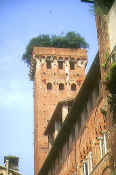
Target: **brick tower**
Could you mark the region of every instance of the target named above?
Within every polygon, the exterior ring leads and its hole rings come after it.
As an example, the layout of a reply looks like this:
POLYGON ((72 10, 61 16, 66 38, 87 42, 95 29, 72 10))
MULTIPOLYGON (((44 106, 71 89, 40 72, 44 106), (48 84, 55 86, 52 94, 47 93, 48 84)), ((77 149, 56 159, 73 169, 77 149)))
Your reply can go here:
POLYGON ((35 47, 33 50, 33 55, 31 63, 30 75, 31 77, 34 81, 34 167, 35 175, 37 175, 37 174, 43 163, 47 155, 48 151, 48 140, 47 136, 43 135, 46 128, 54 110, 58 102, 66 98, 74 98, 77 93, 78 92, 85 77, 85 69, 87 61, 87 58, 86 49, 73 49, 55 48, 35 47))

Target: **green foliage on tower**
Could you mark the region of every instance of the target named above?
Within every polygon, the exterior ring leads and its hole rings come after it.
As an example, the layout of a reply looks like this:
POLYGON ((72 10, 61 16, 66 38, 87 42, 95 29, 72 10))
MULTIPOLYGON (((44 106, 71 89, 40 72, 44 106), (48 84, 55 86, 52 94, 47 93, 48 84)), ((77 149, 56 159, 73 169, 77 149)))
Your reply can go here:
POLYGON ((112 6, 112 5, 114 1, 115 0, 80 0, 83 2, 89 3, 93 4, 93 8, 94 10, 96 15, 101 15, 99 16, 103 15, 107 15, 107 14, 112 6))
POLYGON ((45 34, 43 34, 31 39, 26 48, 26 50, 22 57, 22 58, 29 66, 31 59, 32 55, 33 47, 37 46, 40 47, 47 47, 64 48, 86 48, 90 46, 88 44, 83 37, 81 37, 79 33, 71 32, 69 32, 65 35, 52 35, 52 36, 45 34))

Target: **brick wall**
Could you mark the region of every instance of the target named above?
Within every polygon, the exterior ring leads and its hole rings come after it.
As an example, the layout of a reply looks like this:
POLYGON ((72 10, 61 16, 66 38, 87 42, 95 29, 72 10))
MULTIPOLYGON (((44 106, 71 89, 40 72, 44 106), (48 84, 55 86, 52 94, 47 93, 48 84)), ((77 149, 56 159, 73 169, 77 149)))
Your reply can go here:
POLYGON ((48 151, 48 140, 47 136, 44 136, 44 132, 47 125, 58 102, 66 98, 71 98, 75 97, 81 86, 85 77, 85 66, 87 62, 87 58, 86 51, 85 49, 65 49, 43 48, 35 48, 33 52, 33 56, 36 61, 36 70, 34 80, 34 129, 35 133, 34 142, 34 157, 35 175, 37 175, 37 174, 43 163, 47 155, 48 151), (58 66, 58 59, 62 57, 63 65, 63 69, 59 69, 58 66), (72 56, 75 65, 75 69, 73 70, 70 69, 70 62, 72 56), (49 59, 50 57, 51 64, 51 68, 47 70, 46 64, 46 60, 49 59), (64 90, 59 90, 59 86, 60 82, 64 84, 64 90), (52 89, 50 90, 47 89, 47 83, 51 83, 52 85, 52 89), (76 90, 71 90, 71 86, 74 82, 76 86, 76 90))
MULTIPOLYGON (((99 83, 100 90, 99 99, 96 101, 93 91, 92 93, 91 91, 92 99, 95 105, 92 106, 91 101, 91 97, 89 96, 86 106, 83 110, 86 108, 86 110, 81 113, 81 116, 76 116, 81 119, 80 124, 77 122, 74 127, 75 133, 75 137, 71 132, 67 134, 68 138, 66 142, 63 146, 59 151, 58 156, 54 162, 50 162, 52 166, 50 166, 47 174, 52 175, 58 174, 63 175, 73 175, 75 174, 82 175, 86 168, 87 164, 91 164, 92 168, 88 167, 89 174, 94 175, 99 175, 103 174, 105 175, 111 173, 110 164, 110 158, 107 159, 105 135, 106 130, 112 126, 112 115, 109 107, 107 106, 108 111, 106 116, 101 112, 103 108, 106 101, 106 97, 107 93, 103 82, 105 76, 105 72, 102 66, 104 64, 107 54, 110 54, 111 50, 111 35, 113 30, 109 30, 112 23, 111 17, 107 16, 96 16, 96 22, 98 38, 99 53, 100 67, 101 79, 99 83)), ((76 81, 79 86, 79 82, 83 81, 84 75, 84 69, 80 66, 82 62, 78 62, 78 68, 73 71, 68 71, 68 77, 67 79, 65 69, 58 71, 57 67, 55 62, 53 70, 51 71, 46 70, 45 65, 40 66, 36 67, 35 82, 35 128, 37 128, 35 135, 35 165, 36 175, 38 170, 41 166, 46 156, 47 151, 45 152, 40 149, 41 146, 45 146, 47 149, 47 139, 43 135, 44 128, 47 124, 46 119, 50 119, 50 117, 53 112, 58 101, 62 100, 66 97, 74 97, 78 91, 81 86, 78 88, 76 93, 70 91, 70 84, 76 81), (53 83, 53 89, 49 94, 46 90, 46 82, 49 81, 53 83), (59 91, 58 86, 59 82, 63 82, 65 85, 65 90, 61 92, 59 91), (43 113, 44 109, 46 112, 45 116, 43 113), (42 71, 46 73, 43 76, 42 71), (81 74, 77 77, 77 74, 81 74), (41 161, 41 163, 37 162, 41 161)), ((66 57, 66 50, 60 49, 56 51, 56 49, 52 49, 51 53, 53 54, 57 53, 58 56, 66 57)), ((37 51, 39 50, 36 47, 35 54, 45 55, 50 53, 50 49, 37 51)), ((73 51, 72 55, 75 58, 79 57, 81 49, 77 57, 73 51)), ((67 53, 70 54, 70 48, 67 53)), ((66 61, 69 67, 69 63, 65 60, 66 65, 66 61)), ((79 58, 83 58, 82 54, 79 58)), ((115 42, 113 39, 113 45, 115 42)), ((115 14, 110 12, 111 14, 115 14)))
MULTIPOLYGON (((67 49, 43 48, 39 48, 35 47, 33 54, 33 57, 36 61, 36 70, 34 80, 34 122, 35 138, 34 147, 35 175, 37 175, 38 171, 41 167, 48 153, 48 144, 47 137, 43 135, 45 129, 47 125, 47 120, 51 120, 50 119, 57 103, 67 97, 75 97, 81 86, 85 76, 86 50, 82 49, 67 49), (52 65, 52 69, 46 69, 46 60, 49 56, 53 58, 52 65), (71 57, 74 58, 76 67, 75 70, 70 70, 69 62, 71 57), (61 56, 63 60, 63 69, 61 70, 58 69, 58 61, 61 56), (76 91, 71 91, 71 83, 75 83, 77 88, 76 91), (52 83, 52 90, 47 90, 46 86, 48 82, 52 83), (64 90, 62 91, 59 90, 59 83, 64 83, 64 90)), ((105 72, 102 66, 104 63, 106 58, 106 54, 110 53, 112 49, 112 45, 115 45, 115 40, 112 40, 112 36, 116 36, 114 30, 112 27, 115 23, 115 19, 112 23, 112 19, 114 19, 114 6, 109 13, 110 16, 96 16, 96 22, 98 38, 99 54, 100 64, 101 80, 99 83, 100 91, 99 100, 96 106, 91 106, 91 100, 87 104, 86 111, 90 113, 85 118, 84 110, 81 116, 81 126, 80 130, 75 124, 76 131, 76 135, 75 140, 71 134, 67 141, 63 146, 62 150, 59 150, 59 156, 56 160, 52 165, 48 173, 50 175, 58 174, 63 175, 67 174, 70 175, 78 173, 78 175, 83 174, 83 167, 90 155, 92 152, 92 170, 99 164, 99 167, 90 175, 97 175, 106 174, 110 173, 110 163, 109 159, 104 159, 100 165, 101 159, 102 161, 101 155, 100 140, 103 139, 103 134, 112 124, 112 116, 108 106, 108 111, 106 116, 102 115, 101 109, 104 108, 105 100, 107 95, 103 81, 105 76, 105 72), (105 170, 106 167, 109 167, 109 169, 105 170)), ((94 102, 94 95, 93 100, 94 102)))
MULTIPOLYGON (((105 145, 102 145, 102 154, 101 156, 100 141, 99 137, 100 139, 101 137, 103 142, 103 134, 106 133, 107 127, 106 116, 102 114, 101 109, 102 108, 104 107, 105 101, 98 96, 96 99, 96 103, 94 98, 95 105, 91 108, 91 109, 88 115, 88 118, 85 118, 85 122, 79 127, 78 123, 79 122, 75 123, 74 127, 70 133, 71 134, 67 133, 67 139, 65 143, 62 148, 59 149, 58 155, 59 155, 55 162, 51 162, 51 167, 48 173, 48 174, 53 175, 57 174, 62 175, 68 174, 69 175, 77 174, 79 175, 83 175, 83 166, 84 164, 88 159, 89 163, 89 168, 88 170, 90 175, 100 175, 103 173, 108 175, 109 172, 111 172, 111 164, 110 157, 108 153, 109 150, 108 145, 106 145, 107 149, 104 153, 105 145), (90 152, 92 156, 91 158, 91 162, 92 164, 90 169, 90 167, 90 152)), ((94 91, 91 92, 94 93, 94 91)), ((82 112, 81 115, 83 115, 82 112)), ((82 116, 81 119, 82 121, 82 116)))
MULTIPOLYGON (((57 157, 55 161, 51 162, 51 165, 48 171, 48 174, 53 175, 59 174, 60 175, 66 175, 64 174, 72 175, 76 174, 80 175, 84 175, 83 169, 86 162, 88 163, 88 173, 92 175, 97 175, 97 174, 101 175, 103 174, 105 175, 111 172, 111 160, 109 154, 109 149, 107 139, 106 132, 111 126, 111 122, 108 121, 112 120, 107 106, 108 105, 106 97, 104 99, 99 92, 100 84, 101 83, 99 75, 97 75, 96 80, 93 87, 92 86, 91 91, 92 92, 88 93, 88 98, 84 97, 82 98, 85 98, 84 105, 82 112, 78 114, 79 110, 77 106, 77 112, 74 114, 78 116, 72 116, 73 119, 75 117, 77 121, 73 126, 71 131, 67 133, 67 138, 65 142, 62 147, 57 152, 57 157), (107 109, 107 114, 102 113, 102 109, 107 109), (79 124, 78 118, 80 118, 80 122, 79 124)), ((47 175, 47 170, 46 173, 47 175)))

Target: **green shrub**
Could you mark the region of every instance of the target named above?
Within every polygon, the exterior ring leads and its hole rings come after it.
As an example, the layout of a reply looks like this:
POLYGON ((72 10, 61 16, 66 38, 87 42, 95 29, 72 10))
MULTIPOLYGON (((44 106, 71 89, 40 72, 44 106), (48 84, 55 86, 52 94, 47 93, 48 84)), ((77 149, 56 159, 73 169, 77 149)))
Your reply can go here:
POLYGON ((116 93, 116 62, 115 62, 111 64, 110 69, 105 78, 106 85, 108 89, 111 93, 116 93))
POLYGON ((89 3, 93 4, 92 8, 94 9, 96 15, 106 15, 109 11, 114 1, 115 0, 80 0, 83 2, 89 3))
POLYGON ((26 48, 26 50, 22 57, 22 58, 29 66, 31 59, 32 55, 33 47, 37 46, 40 47, 47 47, 64 48, 85 48, 89 47, 88 43, 86 42, 84 38, 80 36, 80 34, 73 32, 69 32, 65 35, 57 35, 59 36, 53 35, 54 36, 47 35, 43 35, 45 34, 40 35, 37 37, 31 39, 26 48))
POLYGON ((114 1, 115 0, 96 0, 94 4, 95 12, 96 15, 104 15, 105 14, 106 15, 109 11, 114 1))

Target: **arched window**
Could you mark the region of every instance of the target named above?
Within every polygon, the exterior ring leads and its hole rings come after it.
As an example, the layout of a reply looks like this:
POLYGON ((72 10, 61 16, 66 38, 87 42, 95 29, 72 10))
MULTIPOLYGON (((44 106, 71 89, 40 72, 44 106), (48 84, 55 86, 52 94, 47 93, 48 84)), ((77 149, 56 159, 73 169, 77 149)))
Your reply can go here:
POLYGON ((61 83, 59 85, 59 90, 64 90, 64 85, 65 84, 61 83))
POLYGON ((73 83, 71 86, 71 90, 74 91, 76 90, 76 84, 73 83))
POLYGON ((51 90, 52 88, 52 83, 48 82, 50 83, 47 83, 47 90, 51 90))

